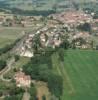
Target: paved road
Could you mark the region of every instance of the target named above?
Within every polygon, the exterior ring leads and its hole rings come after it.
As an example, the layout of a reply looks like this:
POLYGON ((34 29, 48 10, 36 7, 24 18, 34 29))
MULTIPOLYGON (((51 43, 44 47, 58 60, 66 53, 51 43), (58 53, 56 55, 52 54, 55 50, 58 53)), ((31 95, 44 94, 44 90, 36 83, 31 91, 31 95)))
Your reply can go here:
POLYGON ((11 58, 10 61, 7 62, 7 66, 0 72, 0 79, 3 81, 7 81, 8 82, 12 80, 9 79, 4 79, 4 77, 3 77, 7 72, 11 70, 13 63, 14 65, 15 59, 13 58, 11 58))

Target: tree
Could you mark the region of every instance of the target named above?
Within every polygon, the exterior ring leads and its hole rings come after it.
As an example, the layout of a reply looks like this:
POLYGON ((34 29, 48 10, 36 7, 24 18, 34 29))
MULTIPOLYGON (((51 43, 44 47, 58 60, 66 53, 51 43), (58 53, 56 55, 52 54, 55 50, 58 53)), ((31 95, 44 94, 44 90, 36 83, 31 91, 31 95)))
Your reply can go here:
POLYGON ((91 33, 91 29, 92 31, 90 23, 84 23, 82 26, 81 24, 77 26, 78 29, 82 31, 86 31, 91 33))
POLYGON ((94 41, 92 40, 90 44, 92 49, 94 48, 94 41))
POLYGON ((13 85, 13 86, 9 91, 9 95, 17 95, 22 93, 23 94, 24 93, 24 89, 23 88, 19 88, 15 86, 17 85, 13 85))
POLYGON ((3 95, 3 92, 1 90, 0 92, 0 97, 4 96, 3 95))
POLYGON ((70 46, 70 44, 68 40, 69 38, 68 34, 64 35, 65 36, 62 35, 60 36, 63 42, 60 44, 60 48, 68 49, 70 46))
POLYGON ((40 36, 41 35, 36 35, 33 41, 32 49, 33 48, 34 48, 34 52, 35 54, 38 53, 40 46, 41 48, 40 36))
POLYGON ((6 65, 6 61, 2 60, 0 60, 0 70, 1 70, 6 67, 7 63, 6 65))
POLYGON ((4 100, 22 100, 23 95, 24 91, 25 90, 21 88, 17 88, 16 85, 13 85, 9 90, 9 96, 5 96, 4 100))
POLYGON ((64 60, 64 49, 63 48, 59 48, 58 52, 59 58, 59 60, 63 62, 64 60))
POLYGON ((15 58, 15 62, 17 62, 19 60, 20 56, 19 55, 15 55, 14 58, 15 58))
POLYGON ((30 93, 30 100, 35 100, 36 99, 37 91, 34 85, 32 84, 31 83, 31 87, 30 87, 28 92, 30 93))
POLYGON ((48 86, 52 94, 53 94, 57 97, 60 98, 61 94, 62 96, 63 90, 63 81, 62 77, 53 73, 50 73, 50 75, 48 79, 48 86))
POLYGON ((98 50, 98 45, 96 45, 96 50, 98 50))
POLYGON ((42 100, 46 100, 46 96, 44 94, 42 97, 42 100))
POLYGON ((22 95, 20 93, 19 95, 7 96, 5 96, 4 100, 22 100, 22 95))

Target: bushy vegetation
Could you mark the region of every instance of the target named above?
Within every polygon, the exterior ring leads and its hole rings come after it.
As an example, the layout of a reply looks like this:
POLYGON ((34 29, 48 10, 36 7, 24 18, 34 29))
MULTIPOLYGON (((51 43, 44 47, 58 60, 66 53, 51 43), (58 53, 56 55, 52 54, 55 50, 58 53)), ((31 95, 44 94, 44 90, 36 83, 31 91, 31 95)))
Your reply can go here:
POLYGON ((15 55, 14 58, 15 58, 15 62, 17 62, 20 58, 20 56, 19 55, 15 55))
POLYGON ((0 95, 1 97, 4 96, 4 99, 2 100, 22 100, 23 92, 24 94, 24 90, 25 89, 21 88, 16 87, 15 83, 13 82, 14 83, 10 82, 4 82, 0 80, 0 95))
POLYGON ((7 96, 3 99, 6 100, 22 100, 23 95, 24 91, 22 88, 13 87, 13 88, 9 90, 9 96, 7 96))
POLYGON ((77 30, 78 29, 82 31, 84 31, 91 32, 92 28, 91 30, 91 25, 88 23, 84 23, 83 25, 79 24, 81 25, 77 26, 77 30))
POLYGON ((6 67, 6 61, 2 60, 0 60, 0 71, 6 67))
POLYGON ((37 91, 34 85, 32 83, 31 86, 28 91, 30 94, 30 100, 36 100, 37 96, 36 98, 37 92, 37 91))

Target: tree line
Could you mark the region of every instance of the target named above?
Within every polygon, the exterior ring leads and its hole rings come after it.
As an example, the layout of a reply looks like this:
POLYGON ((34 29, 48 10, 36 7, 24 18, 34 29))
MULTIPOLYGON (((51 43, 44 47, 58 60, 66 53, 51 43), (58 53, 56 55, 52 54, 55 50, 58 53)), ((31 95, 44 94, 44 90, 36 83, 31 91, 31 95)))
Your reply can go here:
POLYGON ((2 60, 0 60, 0 71, 5 68, 7 64, 6 65, 6 61, 2 60))
POLYGON ((16 45, 19 40, 20 42, 20 39, 17 39, 14 43, 6 45, 5 47, 1 48, 0 49, 0 55, 1 55, 8 52, 9 51, 16 45))

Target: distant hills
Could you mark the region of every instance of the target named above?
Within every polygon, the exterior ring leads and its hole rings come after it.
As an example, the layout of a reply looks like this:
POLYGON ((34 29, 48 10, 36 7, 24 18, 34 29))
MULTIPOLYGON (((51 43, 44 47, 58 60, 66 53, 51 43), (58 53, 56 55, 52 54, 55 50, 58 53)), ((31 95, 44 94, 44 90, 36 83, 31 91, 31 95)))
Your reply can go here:
POLYGON ((98 1, 96 0, 0 0, 0 5, 3 6, 1 5, 3 2, 3 5, 6 4, 4 5, 10 8, 18 8, 24 10, 36 10, 34 9, 39 10, 50 10, 55 4, 60 5, 63 9, 65 5, 66 7, 66 4, 73 2, 82 3, 80 2, 85 2, 98 1))
POLYGON ((36 10, 37 15, 38 14, 40 13, 45 14, 47 12, 49 13, 47 14, 52 13, 56 11, 62 11, 68 8, 77 8, 77 4, 79 5, 78 7, 84 3, 95 2, 95 4, 98 0, 0 0, 0 10, 2 11, 1 9, 5 10, 4 9, 10 10, 13 12, 11 13, 15 13, 19 12, 17 13, 23 13, 21 14, 25 13, 29 12, 27 13, 31 14, 33 10, 34 14, 36 10))

